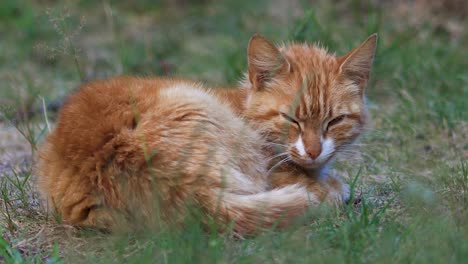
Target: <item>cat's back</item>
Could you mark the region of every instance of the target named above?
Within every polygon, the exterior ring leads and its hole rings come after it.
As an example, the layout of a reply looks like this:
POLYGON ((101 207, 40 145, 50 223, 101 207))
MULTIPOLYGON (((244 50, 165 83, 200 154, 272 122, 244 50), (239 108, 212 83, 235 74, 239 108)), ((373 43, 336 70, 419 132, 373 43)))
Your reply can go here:
POLYGON ((59 121, 58 126, 67 124, 68 122, 73 123, 80 123, 93 120, 96 121, 104 121, 104 120, 115 125, 126 119, 120 119, 121 115, 124 114, 130 110, 142 112, 147 110, 158 99, 158 95, 161 89, 175 85, 184 81, 160 78, 149 78, 147 79, 135 77, 117 77, 111 79, 95 81, 82 85, 78 91, 69 96, 60 112, 59 121), (75 116, 76 120, 69 120, 75 116), (66 119, 61 117, 67 117, 66 119))
POLYGON ((79 161, 102 148, 107 141, 125 130, 133 130, 136 126, 140 117, 148 112, 157 109, 161 90, 180 85, 195 86, 195 84, 181 80, 158 78, 119 77, 110 79, 96 81, 81 85, 79 90, 69 97, 60 111, 54 132, 50 134, 48 141, 52 143, 57 153, 64 153, 63 157, 79 161))
MULTIPOLYGON (((119 77, 102 81, 97 81, 86 84, 68 98, 61 110, 55 128, 42 145, 38 154, 37 174, 44 193, 53 193, 52 189, 57 189, 57 180, 64 181, 64 186, 68 186, 67 179, 78 182, 91 181, 106 171, 107 175, 133 174, 145 167, 147 160, 147 149, 159 154, 151 157, 156 161, 152 169, 159 169, 162 175, 168 170, 176 170, 178 161, 188 163, 185 168, 196 173, 200 164, 206 163, 207 157, 210 157, 210 165, 216 171, 220 170, 227 164, 232 167, 229 172, 239 176, 229 186, 242 185, 244 175, 262 181, 264 165, 261 161, 263 141, 260 135, 251 129, 226 105, 210 91, 197 83, 181 80, 158 78, 119 77), (183 157, 189 155, 189 160, 183 157)), ((264 188, 250 185, 250 188, 264 188)))

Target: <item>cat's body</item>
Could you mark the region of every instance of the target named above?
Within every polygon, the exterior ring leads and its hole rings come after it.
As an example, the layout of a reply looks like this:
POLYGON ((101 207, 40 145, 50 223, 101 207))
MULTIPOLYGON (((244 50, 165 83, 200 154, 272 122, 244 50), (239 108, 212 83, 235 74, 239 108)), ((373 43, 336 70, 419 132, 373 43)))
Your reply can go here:
POLYGON ((71 96, 61 110, 56 127, 40 150, 37 174, 40 189, 65 222, 75 225, 111 227, 116 223, 115 215, 121 215, 129 222, 139 219, 138 223, 153 225, 159 220, 177 222, 186 214, 185 207, 189 203, 200 208, 210 217, 222 223, 234 222, 234 230, 238 233, 249 233, 261 226, 284 226, 312 205, 316 205, 323 201, 339 203, 347 198, 347 188, 341 181, 321 171, 339 148, 348 146, 360 133, 365 123, 365 112, 363 90, 368 77, 375 47, 375 35, 345 56, 338 58, 312 46, 293 45, 280 51, 269 42, 261 37, 254 37, 249 45, 249 74, 241 90, 228 91, 218 90, 209 91, 192 82, 163 79, 118 78, 90 83, 71 96), (269 172, 266 164, 272 161, 272 167, 269 172))
POLYGON ((192 203, 220 222, 227 223, 235 221, 235 231, 239 233, 252 232, 256 226, 270 226, 284 214, 291 217, 300 214, 312 203, 318 203, 317 199, 303 188, 296 185, 269 191, 264 157, 262 151, 264 141, 258 134, 247 126, 225 105, 200 86, 190 82, 162 79, 143 79, 128 77, 95 82, 85 85, 75 94, 70 97, 63 107, 55 129, 49 136, 41 151, 38 167, 39 187, 60 214, 64 222, 75 225, 110 227, 114 225, 118 216, 134 218, 142 224, 155 225, 159 220, 176 222, 185 214, 184 210, 187 203, 192 203), (162 219, 155 219, 159 213, 162 219))

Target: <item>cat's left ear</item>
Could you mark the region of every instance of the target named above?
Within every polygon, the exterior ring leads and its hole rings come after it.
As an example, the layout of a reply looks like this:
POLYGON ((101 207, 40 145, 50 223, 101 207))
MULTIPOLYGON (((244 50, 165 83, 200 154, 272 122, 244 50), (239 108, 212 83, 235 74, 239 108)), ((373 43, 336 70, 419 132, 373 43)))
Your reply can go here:
POLYGON ((359 86, 362 92, 369 80, 371 68, 375 54, 376 50, 377 42, 377 34, 375 33, 370 36, 370 37, 357 47, 338 59, 340 66, 340 71, 344 76, 344 77, 349 79, 359 86))
POLYGON ((254 90, 261 90, 268 81, 281 74, 288 72, 290 69, 290 65, 287 60, 274 44, 265 38, 257 34, 250 39, 248 50, 248 68, 249 80, 251 83, 254 90))

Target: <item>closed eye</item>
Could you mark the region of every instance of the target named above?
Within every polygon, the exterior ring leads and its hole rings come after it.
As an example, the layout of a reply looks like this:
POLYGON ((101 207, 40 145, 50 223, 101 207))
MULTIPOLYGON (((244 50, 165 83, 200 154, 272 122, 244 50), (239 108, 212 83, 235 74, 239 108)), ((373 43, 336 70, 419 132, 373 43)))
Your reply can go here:
POLYGON ((280 112, 281 116, 288 121, 297 125, 298 126, 299 126, 299 122, 290 116, 282 112, 280 112))
POLYGON ((346 116, 347 115, 341 115, 337 117, 328 122, 327 129, 328 130, 333 126, 338 124, 344 120, 346 116))

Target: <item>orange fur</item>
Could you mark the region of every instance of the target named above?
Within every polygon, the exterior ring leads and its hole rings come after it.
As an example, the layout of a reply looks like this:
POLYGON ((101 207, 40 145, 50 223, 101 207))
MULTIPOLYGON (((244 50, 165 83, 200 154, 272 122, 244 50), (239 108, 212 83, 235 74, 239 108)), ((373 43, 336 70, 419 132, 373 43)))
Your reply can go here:
POLYGON ((234 231, 243 234, 254 232, 260 227, 285 226, 296 216, 304 212, 311 204, 316 205, 322 201, 338 203, 346 199, 346 187, 336 178, 327 176, 323 169, 332 157, 343 148, 351 144, 361 133, 366 123, 366 111, 363 100, 363 90, 368 79, 375 46, 375 36, 339 59, 317 47, 295 44, 278 49, 263 37, 254 36, 249 45, 249 65, 248 78, 242 83, 243 89, 229 91, 217 90, 210 91, 192 82, 157 78, 148 79, 124 77, 90 83, 82 86, 78 92, 71 96, 61 110, 56 126, 39 151, 37 167, 38 182, 40 190, 66 223, 75 225, 114 228, 122 221, 127 225, 155 226, 160 222, 179 222, 186 214, 186 204, 194 204, 212 218, 222 223, 234 222, 234 231), (315 161, 325 148, 322 138, 332 139, 338 147, 322 161, 315 161), (272 175, 268 175, 266 164, 272 155, 277 157, 274 162, 286 157, 278 166, 271 164, 272 175), (332 129, 323 129, 332 122, 332 129), (240 116, 248 122, 248 127, 240 116))
POLYGON ((234 230, 240 234, 250 233, 259 228, 271 226, 277 221, 283 227, 295 216, 303 212, 313 201, 309 201, 310 196, 303 187, 295 185, 266 191, 268 186, 265 168, 265 158, 262 153, 263 139, 254 131, 248 127, 226 106, 200 86, 190 82, 177 80, 122 77, 83 85, 78 92, 71 96, 61 110, 56 127, 41 148, 37 167, 38 181, 40 189, 65 222, 74 225, 113 228, 123 220, 125 225, 135 222, 145 226, 157 226, 160 221, 178 222, 186 213, 186 204, 194 204, 212 218, 226 224, 235 221, 234 230))
POLYGON ((326 200, 336 204, 349 198, 349 188, 338 179, 327 174, 327 165, 334 157, 347 149, 362 133, 368 122, 368 114, 365 106, 364 89, 369 78, 376 47, 377 36, 374 34, 359 46, 342 57, 338 57, 317 46, 305 44, 293 44, 277 48, 269 40, 257 35, 252 38, 249 44, 248 55, 249 69, 245 79, 241 84, 241 88, 229 95, 245 99, 239 111, 252 127, 264 135, 270 144, 270 156, 275 157, 270 165, 272 172, 270 183, 273 188, 298 183, 304 185, 322 201, 326 200), (299 151, 298 146, 304 148, 299 151))

